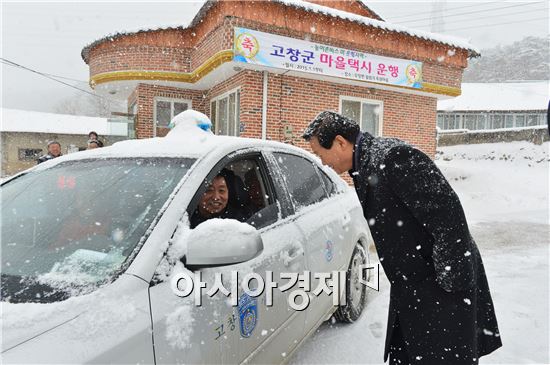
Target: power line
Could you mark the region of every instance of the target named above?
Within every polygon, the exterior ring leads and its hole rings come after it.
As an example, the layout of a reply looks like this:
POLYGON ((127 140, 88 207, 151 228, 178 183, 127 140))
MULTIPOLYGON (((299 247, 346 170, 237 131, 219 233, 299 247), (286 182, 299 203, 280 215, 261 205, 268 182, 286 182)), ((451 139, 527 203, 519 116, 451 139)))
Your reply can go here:
MULTIPOLYGON (((480 4, 469 5, 450 9, 447 9, 447 11, 452 11, 467 8, 483 6, 490 4, 499 3, 503 3, 500 1, 491 1, 493 2, 488 2, 480 4)), ((406 18, 413 17, 418 15, 422 15, 426 14, 426 11, 422 11, 424 12, 420 12, 401 16, 394 17, 393 16, 392 21, 396 19, 406 18)))
MULTIPOLYGON (((438 23, 430 24, 418 25, 414 25, 414 27, 424 27, 434 25, 438 25, 442 24, 444 25, 456 23, 465 22, 465 20, 463 19, 459 19, 452 21, 448 22, 446 21, 438 23)), ((520 12, 516 12, 507 14, 499 14, 499 16, 514 15, 528 13, 544 11, 548 11, 548 7, 544 9, 533 9, 520 12)), ((469 18, 467 19, 468 23, 470 21, 483 19, 487 19, 487 16, 481 16, 483 17, 469 18)))
MULTIPOLYGON (((0 57, 3 64, 22 69, 39 75, 62 84, 82 92, 86 93, 95 97, 107 100, 109 100, 101 96, 75 86, 57 79, 54 77, 59 77, 61 76, 56 76, 40 72, 33 69, 29 68, 8 60, 0 57)), ((74 80, 80 82, 82 81, 74 80)))
MULTIPOLYGON (((507 6, 505 7, 496 8, 481 10, 467 12, 452 14, 444 17, 446 18, 464 15, 482 13, 495 11, 504 9, 520 7, 536 4, 545 3, 540 1, 538 2, 534 2, 525 4, 525 3, 507 6)), ((430 17, 426 18, 423 18, 410 21, 401 22, 400 24, 404 24, 415 23, 420 21, 429 20, 432 18, 430 17)))
POLYGON ((544 17, 540 18, 528 19, 517 21, 511 21, 499 23, 488 24, 480 25, 481 26, 467 27, 457 28, 446 30, 446 32, 459 30, 468 29, 474 29, 478 28, 494 26, 498 25, 502 25, 518 23, 522 23, 540 20, 548 20, 548 17, 544 17))

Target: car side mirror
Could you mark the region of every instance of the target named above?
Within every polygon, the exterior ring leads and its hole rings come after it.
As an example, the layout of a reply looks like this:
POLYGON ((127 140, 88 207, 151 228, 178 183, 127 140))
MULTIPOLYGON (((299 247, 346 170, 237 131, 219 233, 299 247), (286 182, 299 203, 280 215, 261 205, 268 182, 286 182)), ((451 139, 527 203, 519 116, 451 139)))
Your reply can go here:
POLYGON ((194 229, 190 233, 188 237, 186 260, 186 266, 194 269, 208 267, 222 266, 236 264, 248 261, 258 256, 263 250, 263 242, 260 234, 255 228, 248 224, 231 219, 210 219, 200 224, 194 229))

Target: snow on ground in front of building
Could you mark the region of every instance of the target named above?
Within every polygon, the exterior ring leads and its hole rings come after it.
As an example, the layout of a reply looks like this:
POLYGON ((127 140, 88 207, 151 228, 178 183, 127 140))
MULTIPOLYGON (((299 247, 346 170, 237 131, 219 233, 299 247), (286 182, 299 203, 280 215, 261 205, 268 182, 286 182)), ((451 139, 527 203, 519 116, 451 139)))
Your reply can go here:
MULTIPOLYGON (((550 364, 549 343, 549 261, 550 227, 548 223, 549 191, 549 142, 539 146, 526 142, 513 142, 462 146, 443 147, 438 150, 437 163, 461 199, 474 237, 482 254, 495 307, 503 343, 503 347, 480 360, 480 364, 550 364)), ((357 323, 350 325, 328 322, 322 325, 295 355, 291 360, 290 364, 383 364, 383 354, 389 298, 389 282, 381 273, 379 293, 369 289, 369 298, 366 311, 357 323)))
POLYGON ((520 221, 542 223, 548 223, 549 191, 549 141, 539 146, 528 142, 511 142, 509 143, 481 144, 465 146, 460 145, 440 148, 436 157, 438 165, 456 190, 464 206, 469 222, 474 223, 482 221, 520 221))

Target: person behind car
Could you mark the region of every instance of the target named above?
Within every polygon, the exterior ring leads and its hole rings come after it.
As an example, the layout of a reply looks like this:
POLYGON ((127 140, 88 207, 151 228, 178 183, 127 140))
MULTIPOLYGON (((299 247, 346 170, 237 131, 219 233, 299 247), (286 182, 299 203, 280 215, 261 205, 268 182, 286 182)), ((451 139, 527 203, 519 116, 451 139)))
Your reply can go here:
POLYGON ((96 142, 97 140, 97 146, 99 147, 103 147, 103 142, 99 139, 98 134, 94 131, 90 131, 88 135, 89 141, 95 140, 96 142))
POLYGON ((191 228, 194 228, 204 221, 215 218, 226 219, 234 219, 245 222, 249 215, 245 209, 238 201, 234 181, 237 178, 231 170, 224 169, 209 183, 206 190, 201 197, 197 207, 191 217, 190 222, 191 228))
POLYGON ((61 146, 59 142, 55 141, 50 141, 47 146, 48 153, 47 154, 42 156, 37 160, 37 164, 56 158, 62 155, 61 150, 61 146))
POLYGON ((90 139, 87 144, 87 150, 98 148, 100 147, 99 142, 98 140, 90 139))

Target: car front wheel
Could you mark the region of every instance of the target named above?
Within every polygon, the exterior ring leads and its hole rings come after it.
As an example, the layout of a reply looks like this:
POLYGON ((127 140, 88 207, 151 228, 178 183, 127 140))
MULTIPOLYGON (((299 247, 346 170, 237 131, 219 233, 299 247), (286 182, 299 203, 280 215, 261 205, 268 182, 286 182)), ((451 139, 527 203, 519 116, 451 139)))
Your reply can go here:
POLYGON ((368 257, 366 252, 362 245, 357 243, 354 249, 347 272, 346 283, 346 290, 345 294, 346 300, 345 305, 341 305, 334 314, 334 316, 339 322, 352 323, 358 319, 363 311, 366 304, 366 294, 367 286, 361 282, 361 278, 363 272, 362 268, 368 264, 368 257))

